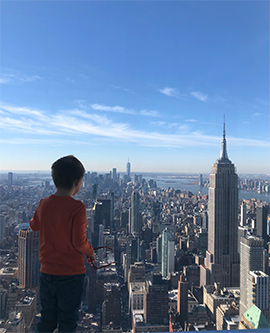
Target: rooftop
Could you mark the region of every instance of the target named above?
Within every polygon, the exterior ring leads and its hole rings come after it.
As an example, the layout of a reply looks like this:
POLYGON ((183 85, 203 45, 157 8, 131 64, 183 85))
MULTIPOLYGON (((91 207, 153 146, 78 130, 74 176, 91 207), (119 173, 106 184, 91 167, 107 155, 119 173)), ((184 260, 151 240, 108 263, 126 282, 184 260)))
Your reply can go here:
POLYGON ((255 329, 262 328, 269 328, 269 324, 267 320, 260 309, 255 305, 254 304, 251 308, 246 311, 243 315, 246 319, 255 329))

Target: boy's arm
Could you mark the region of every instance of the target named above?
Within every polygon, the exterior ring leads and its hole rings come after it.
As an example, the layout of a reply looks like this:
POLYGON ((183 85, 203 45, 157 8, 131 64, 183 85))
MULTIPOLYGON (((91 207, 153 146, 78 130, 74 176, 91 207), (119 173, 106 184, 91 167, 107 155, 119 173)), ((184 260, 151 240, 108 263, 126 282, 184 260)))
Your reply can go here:
POLYGON ((79 252, 84 254, 88 257, 92 257, 94 253, 94 251, 92 247, 89 243, 86 236, 87 221, 86 220, 86 209, 84 204, 81 209, 79 211, 74 217, 73 223, 72 240, 73 245, 76 249, 79 252))

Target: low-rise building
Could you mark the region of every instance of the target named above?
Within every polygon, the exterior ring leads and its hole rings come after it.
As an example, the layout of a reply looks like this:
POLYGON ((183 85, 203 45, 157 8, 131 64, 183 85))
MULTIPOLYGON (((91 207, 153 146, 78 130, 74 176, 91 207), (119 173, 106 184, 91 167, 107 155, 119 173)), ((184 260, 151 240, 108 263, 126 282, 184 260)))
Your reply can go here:
POLYGON ((236 306, 236 304, 221 304, 217 307, 216 312, 216 326, 217 330, 227 330, 238 329, 239 321, 239 307, 236 306))
POLYGON ((233 287, 220 289, 218 283, 214 284, 216 285, 207 285, 203 287, 203 301, 207 309, 209 317, 215 322, 216 318, 216 310, 219 305, 224 304, 230 304, 234 303, 238 306, 239 305, 240 293, 240 289, 236 287, 233 287))

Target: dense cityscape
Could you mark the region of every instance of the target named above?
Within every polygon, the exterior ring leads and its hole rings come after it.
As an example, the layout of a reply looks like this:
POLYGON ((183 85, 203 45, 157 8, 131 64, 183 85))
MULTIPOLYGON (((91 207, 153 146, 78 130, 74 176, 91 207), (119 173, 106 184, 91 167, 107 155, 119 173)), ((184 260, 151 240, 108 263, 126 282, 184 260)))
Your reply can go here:
MULTIPOLYGON (((172 187, 160 187, 157 179, 131 172, 131 162, 126 163, 126 173, 120 173, 114 168, 108 173, 87 172, 84 176, 82 190, 74 197, 85 203, 87 215, 87 234, 92 247, 104 247, 96 251, 97 258, 96 266, 107 266, 96 270, 86 262, 86 281, 77 332, 158 332, 247 329, 269 329, 270 301, 270 251, 269 232, 270 210, 269 194, 270 184, 268 176, 257 178, 241 178, 236 174, 234 165, 228 158, 224 128, 220 157, 214 165, 209 179, 202 175, 191 175, 181 176, 200 189, 197 193, 172 187), (240 195, 241 190, 251 190, 251 195, 261 193, 264 197, 247 199, 240 195)), ((9 172, 1 176, 0 234, 1 248, 0 277, 0 332, 33 332, 40 317, 39 290, 39 233, 29 230, 29 222, 41 198, 51 195, 56 191, 49 173, 21 174, 9 172)))

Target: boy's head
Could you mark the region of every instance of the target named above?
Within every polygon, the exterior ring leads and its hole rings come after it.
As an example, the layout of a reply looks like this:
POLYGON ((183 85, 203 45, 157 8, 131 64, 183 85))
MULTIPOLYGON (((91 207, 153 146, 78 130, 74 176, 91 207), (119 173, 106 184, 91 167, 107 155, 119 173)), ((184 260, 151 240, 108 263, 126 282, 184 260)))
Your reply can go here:
POLYGON ((85 172, 84 166, 82 164, 77 158, 71 155, 60 158, 52 164, 51 171, 52 176, 54 183, 57 188, 61 188, 69 190, 72 188, 75 181, 80 179, 84 176, 85 172))

